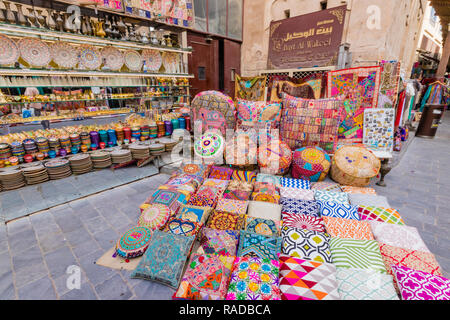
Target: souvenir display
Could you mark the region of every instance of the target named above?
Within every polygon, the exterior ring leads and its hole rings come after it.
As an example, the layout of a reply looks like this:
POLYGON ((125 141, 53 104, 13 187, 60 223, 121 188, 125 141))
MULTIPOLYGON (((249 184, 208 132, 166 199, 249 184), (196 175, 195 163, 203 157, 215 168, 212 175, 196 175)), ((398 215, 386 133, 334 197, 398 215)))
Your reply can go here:
POLYGON ((150 49, 146 49, 142 51, 141 58, 146 67, 149 71, 158 72, 161 67, 163 62, 160 51, 150 49))
POLYGON ((51 46, 52 60, 61 68, 71 69, 75 68, 78 62, 78 58, 79 52, 78 48, 73 46, 66 42, 59 41, 52 44, 51 46))
POLYGON ((117 71, 121 69, 125 61, 124 62, 124 57, 122 53, 116 48, 112 46, 109 46, 102 48, 101 53, 104 65, 108 68, 113 71, 117 71))
POLYGON ((46 67, 50 63, 51 59, 51 53, 50 49, 46 43, 39 39, 35 38, 22 38, 18 41, 18 45, 20 52, 21 58, 32 67, 46 67))
POLYGON ((20 54, 20 52, 19 48, 15 42, 15 41, 6 36, 7 35, 0 34, 0 65, 5 66, 13 65, 19 58, 20 54))
POLYGON ((134 72, 139 71, 142 69, 142 65, 143 63, 141 55, 136 51, 134 50, 128 50, 123 53, 124 58, 124 63, 129 70, 134 72))
POLYGON ((89 70, 94 70, 99 69, 102 63, 102 58, 101 53, 99 50, 92 46, 88 45, 85 45, 80 47, 80 49, 79 62, 82 67, 89 70))
POLYGON ((178 66, 179 62, 179 54, 174 52, 164 52, 162 55, 162 65, 163 65, 166 72, 167 73, 177 73, 178 66))

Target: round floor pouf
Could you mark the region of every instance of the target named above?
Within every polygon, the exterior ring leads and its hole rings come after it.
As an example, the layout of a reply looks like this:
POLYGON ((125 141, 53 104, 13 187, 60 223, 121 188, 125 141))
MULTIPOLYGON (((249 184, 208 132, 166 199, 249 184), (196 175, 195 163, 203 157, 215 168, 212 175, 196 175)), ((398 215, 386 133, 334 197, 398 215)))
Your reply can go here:
POLYGON ((141 226, 137 226, 132 228, 126 232, 122 236, 117 242, 116 247, 116 253, 120 256, 127 259, 134 258, 138 257, 144 254, 150 242, 152 236, 152 232, 149 228, 141 226))
POLYGON ((161 204, 153 204, 144 210, 139 218, 138 222, 138 226, 142 226, 153 230, 161 228, 168 220, 172 214, 171 210, 168 206, 161 204))
POLYGON ((333 158, 331 166, 331 178, 342 185, 361 187, 365 187, 370 183, 370 179, 376 176, 379 172, 381 165, 380 160, 369 150, 363 146, 359 145, 350 145, 346 146, 343 146, 337 149, 333 158))
POLYGON ((288 173, 292 160, 292 151, 288 145, 284 142, 280 140, 270 140, 267 144, 263 145, 258 148, 258 164, 262 173, 271 174, 279 174, 284 175, 288 173))
POLYGON ((298 179, 308 180, 312 182, 316 182, 324 180, 330 168, 331 164, 331 159, 325 150, 319 147, 303 147, 294 151, 293 158, 292 171, 291 173, 293 178, 298 179))
POLYGON ((218 158, 223 157, 224 144, 224 140, 221 134, 219 133, 209 131, 204 134, 198 139, 194 143, 194 152, 199 158, 205 162, 214 162, 214 160, 218 158))

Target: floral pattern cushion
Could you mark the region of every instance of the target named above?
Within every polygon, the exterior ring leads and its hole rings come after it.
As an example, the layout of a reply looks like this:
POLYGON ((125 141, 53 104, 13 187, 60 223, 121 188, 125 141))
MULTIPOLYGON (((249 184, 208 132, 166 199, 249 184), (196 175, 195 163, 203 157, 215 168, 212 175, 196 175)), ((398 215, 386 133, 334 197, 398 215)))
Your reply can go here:
POLYGON ((186 220, 192 221, 200 224, 204 224, 207 220, 213 208, 209 207, 204 207, 188 205, 183 205, 179 210, 177 217, 181 219, 186 220))
POLYGON ((188 205, 192 206, 207 207, 211 207, 211 208, 215 207, 217 199, 217 197, 211 198, 206 196, 195 194, 193 195, 192 195, 187 204, 188 205))
POLYGON ((203 178, 207 178, 209 174, 210 167, 211 166, 202 164, 186 163, 182 163, 180 167, 179 172, 182 174, 186 174, 199 176, 203 178))
POLYGON ((324 216, 323 219, 327 231, 332 237, 345 238, 364 240, 374 240, 369 223, 366 221, 360 221, 352 219, 348 219, 328 217, 324 216))
POLYGON ((264 193, 258 192, 253 192, 251 196, 251 200, 254 201, 259 201, 272 203, 277 204, 279 204, 280 198, 280 196, 275 194, 264 193))
POLYGON ((255 182, 254 187, 254 192, 266 193, 279 195, 280 194, 279 189, 276 185, 271 183, 265 182, 255 182))
POLYGON ((360 220, 360 217, 356 206, 342 204, 334 202, 329 202, 317 201, 319 207, 319 211, 321 216, 325 216, 341 218, 349 219, 360 220))
POLYGON ((300 214, 312 216, 316 217, 320 217, 319 205, 316 201, 308 200, 302 200, 283 198, 279 201, 282 206, 282 211, 284 215, 284 213, 295 214, 300 214))
POLYGON ((219 230, 208 228, 204 228, 202 234, 200 242, 200 246, 197 251, 198 253, 213 254, 235 257, 237 252, 237 247, 239 239, 239 231, 229 230, 219 230))
POLYGON ((342 204, 349 205, 349 203, 348 194, 344 192, 335 192, 319 190, 315 190, 314 192, 314 196, 315 200, 319 201, 328 202, 334 202, 342 204))
POLYGON ((245 215, 247 211, 248 201, 234 200, 227 199, 223 198, 220 198, 217 203, 216 208, 217 211, 229 212, 230 213, 241 214, 245 215))
POLYGON ((280 189, 280 193, 281 197, 290 199, 305 200, 315 200, 314 196, 314 192, 313 190, 303 189, 299 189, 287 187, 281 187, 280 189))
POLYGON ((230 180, 233 173, 233 169, 225 167, 213 166, 212 166, 210 170, 209 178, 211 179, 226 180, 230 180))
POLYGON ((290 213, 284 212, 282 214, 283 225, 288 227, 292 227, 294 228, 312 230, 310 231, 326 232, 325 226, 322 218, 303 214, 290 213))
POLYGON ((252 217, 262 218, 276 221, 280 221, 281 219, 281 205, 267 202, 257 201, 250 201, 248 207, 248 215, 252 217))
POLYGON ((281 237, 270 237, 246 231, 240 231, 240 238, 238 250, 238 256, 258 257, 262 259, 267 259, 274 260, 278 259, 278 255, 281 251, 281 244, 282 240, 281 237))
POLYGON ((227 190, 237 190, 241 191, 252 192, 253 190, 253 184, 249 182, 237 180, 231 180, 228 185, 227 190))
POLYGON ((361 220, 371 220, 388 223, 401 225, 405 225, 404 221, 400 215, 398 211, 392 208, 387 208, 367 206, 358 206, 358 212, 360 215, 361 220))
POLYGON ((245 222, 245 215, 229 213, 227 212, 223 212, 215 210, 208 221, 207 227, 214 229, 221 230, 241 230, 245 222))

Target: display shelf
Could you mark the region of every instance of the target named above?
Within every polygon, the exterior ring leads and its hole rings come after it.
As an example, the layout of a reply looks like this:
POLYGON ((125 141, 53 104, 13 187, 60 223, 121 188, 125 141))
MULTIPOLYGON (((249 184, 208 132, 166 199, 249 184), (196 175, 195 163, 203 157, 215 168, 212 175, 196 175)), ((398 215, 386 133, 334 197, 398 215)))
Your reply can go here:
MULTIPOLYGON (((112 86, 108 85, 55 85, 43 85, 32 84, 28 85, 13 85, 5 86, 7 85, 1 86, 0 84, 0 88, 10 88, 11 86, 27 88, 25 87, 36 87, 57 88, 85 88, 98 87, 119 88, 136 88, 157 87, 166 87, 168 88, 170 86, 162 86, 144 85, 146 84, 138 85, 116 85, 112 86)), ((172 88, 191 88, 191 86, 172 86, 172 88)))

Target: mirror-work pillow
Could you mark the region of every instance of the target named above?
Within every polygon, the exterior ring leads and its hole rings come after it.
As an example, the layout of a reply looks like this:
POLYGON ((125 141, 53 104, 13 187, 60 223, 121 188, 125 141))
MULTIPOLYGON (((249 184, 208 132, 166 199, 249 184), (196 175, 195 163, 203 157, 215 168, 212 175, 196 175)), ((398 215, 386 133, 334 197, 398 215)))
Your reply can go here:
POLYGON ((320 217, 319 205, 316 201, 310 200, 302 200, 283 198, 279 201, 282 206, 282 211, 284 215, 284 213, 295 214, 300 214, 312 216, 316 217, 320 217))
POLYGON ((319 207, 319 211, 321 216, 325 216, 341 218, 349 219, 360 220, 360 217, 356 206, 342 204, 334 202, 329 202, 317 201, 319 207))
POLYGON ((344 192, 334 192, 319 190, 315 190, 314 193, 314 197, 316 201, 333 202, 349 205, 349 203, 348 194, 344 192))
POLYGON ((326 232, 325 226, 322 218, 303 214, 290 213, 282 212, 283 225, 285 226, 294 228, 312 230, 310 231, 326 232))
POLYGON ((278 259, 278 255, 281 251, 281 245, 282 241, 281 237, 270 237, 246 231, 240 231, 240 238, 238 250, 238 256, 258 257, 264 259, 274 260, 278 259))
POLYGON ((236 256, 237 249, 239 238, 239 231, 229 230, 219 230, 208 228, 204 228, 202 234, 200 242, 200 246, 197 252, 199 253, 212 254, 216 254, 224 256, 229 256, 233 257, 236 256))

